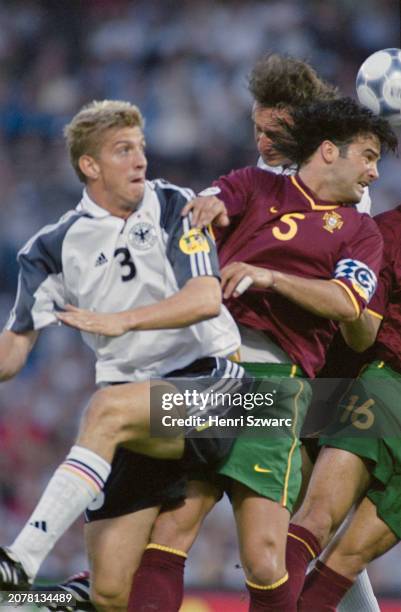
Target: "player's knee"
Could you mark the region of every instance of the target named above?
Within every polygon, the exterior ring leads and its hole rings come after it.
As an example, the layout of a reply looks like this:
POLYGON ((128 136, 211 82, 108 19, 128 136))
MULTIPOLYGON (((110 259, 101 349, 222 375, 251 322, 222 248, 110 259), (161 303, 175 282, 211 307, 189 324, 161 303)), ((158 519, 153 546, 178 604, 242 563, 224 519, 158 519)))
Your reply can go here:
POLYGON ((114 612, 127 610, 128 605, 129 593, 118 580, 112 582, 110 579, 106 581, 105 580, 93 582, 91 586, 91 600, 97 609, 103 612, 114 612))
POLYGON ((247 579, 251 582, 262 585, 269 585, 273 584, 283 577, 286 571, 284 555, 278 547, 276 543, 272 541, 264 541, 266 542, 251 545, 243 551, 243 560, 244 569, 247 579))
POLYGON ((291 522, 307 529, 312 532, 319 542, 322 548, 326 546, 328 542, 334 534, 339 525, 332 510, 319 500, 315 502, 312 500, 309 504, 306 499, 305 501, 294 517, 291 522))

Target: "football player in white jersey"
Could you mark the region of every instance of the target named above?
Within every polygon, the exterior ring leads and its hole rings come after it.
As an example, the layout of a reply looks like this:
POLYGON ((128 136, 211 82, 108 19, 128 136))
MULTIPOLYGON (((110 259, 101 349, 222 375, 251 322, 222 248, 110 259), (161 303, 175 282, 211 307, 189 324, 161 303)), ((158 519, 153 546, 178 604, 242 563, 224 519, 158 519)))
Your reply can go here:
MULTIPOLYGON (((185 454, 182 472, 191 460, 203 463, 218 460, 229 446, 225 438, 212 443, 205 438, 149 438, 150 389, 175 391, 168 378, 193 376, 205 381, 227 378, 227 391, 241 389, 243 369, 227 358, 239 347, 239 333, 230 315, 222 305, 215 246, 208 232, 190 228, 190 219, 180 214, 193 193, 160 180, 146 181, 146 161, 142 117, 138 108, 128 103, 108 100, 87 105, 75 116, 65 131, 73 167, 85 185, 83 197, 77 208, 64 215, 57 224, 44 227, 19 252, 20 275, 16 301, 5 329, 0 337, 0 380, 6 380, 19 373, 42 328, 59 320, 68 321, 68 311, 76 313, 78 308, 107 312, 90 325, 84 337, 96 354, 96 380, 105 387, 94 394, 83 418, 76 443, 54 475, 28 522, 9 549, 0 549, 0 590, 28 588, 47 554, 64 531, 93 501, 86 532, 96 602, 101 606, 109 606, 110 591, 118 594, 111 607, 125 609, 132 574, 149 538, 150 529, 163 501, 184 497, 176 468, 164 497, 151 487, 144 501, 143 467, 135 463, 131 471, 124 471, 131 455, 130 450, 115 451, 119 444, 155 458, 178 460, 185 454), (139 481, 140 505, 124 506, 124 490, 136 476, 139 481), (124 318, 113 314, 125 310, 124 318), (101 493, 107 480, 106 495, 101 493), (66 315, 57 313, 65 307, 66 315)), ((159 461, 144 479, 156 478, 162 467, 159 461)), ((157 485, 162 490, 167 471, 157 485)))

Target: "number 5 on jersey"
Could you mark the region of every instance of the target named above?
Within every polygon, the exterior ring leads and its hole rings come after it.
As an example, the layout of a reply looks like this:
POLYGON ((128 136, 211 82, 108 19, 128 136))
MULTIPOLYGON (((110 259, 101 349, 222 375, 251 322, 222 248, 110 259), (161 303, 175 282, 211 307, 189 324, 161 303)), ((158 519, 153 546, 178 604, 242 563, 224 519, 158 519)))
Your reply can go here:
POLYGON ((289 213, 283 215, 280 219, 280 223, 285 225, 287 231, 282 231, 279 226, 275 225, 272 231, 274 237, 278 240, 284 241, 288 241, 294 238, 298 231, 298 224, 295 219, 301 220, 305 219, 305 215, 301 213, 289 213))

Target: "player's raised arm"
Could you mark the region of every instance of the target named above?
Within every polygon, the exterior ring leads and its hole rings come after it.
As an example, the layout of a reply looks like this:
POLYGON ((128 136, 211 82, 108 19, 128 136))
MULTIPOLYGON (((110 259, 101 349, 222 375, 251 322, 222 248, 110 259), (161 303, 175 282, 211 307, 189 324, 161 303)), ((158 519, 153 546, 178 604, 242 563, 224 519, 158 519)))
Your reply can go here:
POLYGON ((148 330, 178 328, 185 327, 216 316, 220 313, 221 299, 221 291, 217 278, 211 277, 199 277, 188 280, 184 287, 174 295, 158 303, 119 313, 104 313, 94 312, 69 306, 65 312, 57 313, 57 317, 65 324, 83 331, 108 336, 119 336, 127 332, 137 330, 148 330))
POLYGON ((291 274, 274 271, 249 265, 242 262, 235 262, 222 269, 222 283, 225 300, 231 297, 237 297, 242 293, 238 290, 241 282, 246 279, 252 280, 251 286, 257 289, 270 289, 274 291, 312 313, 322 317, 339 321, 353 321, 358 318, 359 313, 346 291, 336 284, 328 280, 309 279, 291 274))
POLYGON ((30 331, 22 333, 15 333, 11 331, 5 330, 0 335, 0 381, 5 381, 15 376, 23 367, 32 348, 38 336, 39 332, 35 331, 30 331))

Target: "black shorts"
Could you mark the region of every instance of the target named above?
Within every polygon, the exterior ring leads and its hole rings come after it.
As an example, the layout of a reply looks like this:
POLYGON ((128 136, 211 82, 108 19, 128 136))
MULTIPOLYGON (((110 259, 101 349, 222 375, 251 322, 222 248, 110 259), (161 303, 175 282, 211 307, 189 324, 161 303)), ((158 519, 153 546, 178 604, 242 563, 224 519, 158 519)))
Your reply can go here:
POLYGON ((113 518, 148 508, 161 505, 169 507, 185 499, 186 487, 186 474, 181 460, 166 460, 156 459, 132 452, 123 448, 118 448, 113 461, 111 473, 104 488, 86 510, 85 517, 87 522, 113 518))
MULTIPOLYGON (((208 430, 195 437, 186 437, 183 459, 174 460, 156 459, 121 448, 117 450, 112 465, 112 470, 104 488, 86 510, 85 517, 87 522, 113 518, 155 506, 173 507, 185 498, 188 471, 200 467, 212 467, 228 454, 236 438, 219 437, 217 430, 208 430)), ((224 377, 244 379, 244 389, 246 385, 243 368, 223 358, 205 358, 196 361, 186 368, 172 372, 165 376, 166 379, 191 378, 201 382, 202 377, 224 377)), ((232 414, 228 411, 225 416, 232 414)))

